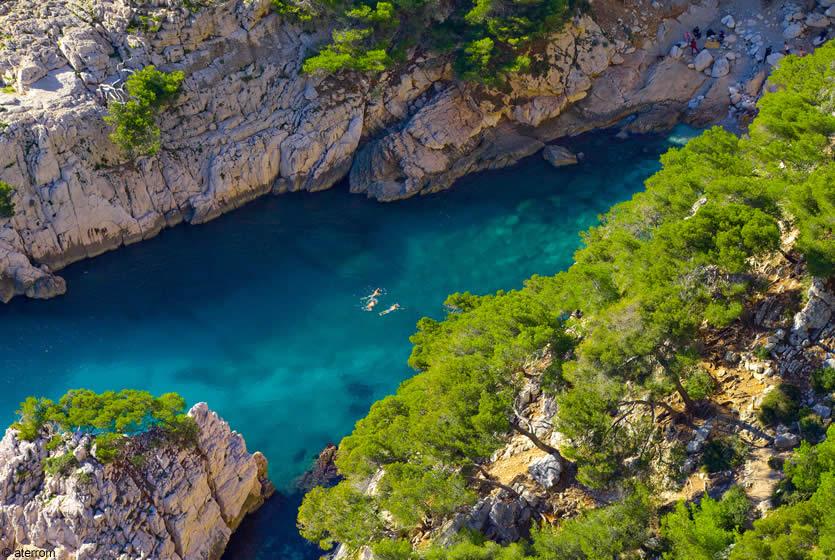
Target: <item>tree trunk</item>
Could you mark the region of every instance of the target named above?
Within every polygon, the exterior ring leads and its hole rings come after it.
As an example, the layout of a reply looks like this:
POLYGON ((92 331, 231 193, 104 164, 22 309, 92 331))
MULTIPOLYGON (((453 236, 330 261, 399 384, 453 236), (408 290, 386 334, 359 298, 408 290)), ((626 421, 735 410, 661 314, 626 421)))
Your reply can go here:
POLYGON ((684 402, 685 408, 685 412, 691 413, 695 410, 694 403, 684 387, 678 375, 671 367, 668 361, 664 357, 659 354, 656 354, 656 358, 665 370, 668 375, 672 377, 676 390, 684 402))
POLYGON ((518 420, 514 419, 510 421, 511 427, 516 431, 526 437, 539 449, 555 457, 559 461, 561 466, 565 468, 567 461, 561 454, 558 449, 555 448, 542 441, 536 434, 522 427, 518 420))

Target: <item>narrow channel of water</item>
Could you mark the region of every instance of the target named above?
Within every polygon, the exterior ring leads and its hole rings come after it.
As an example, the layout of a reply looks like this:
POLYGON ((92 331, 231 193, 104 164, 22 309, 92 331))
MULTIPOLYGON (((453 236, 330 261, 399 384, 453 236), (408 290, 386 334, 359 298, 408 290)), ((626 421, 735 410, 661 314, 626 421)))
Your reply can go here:
MULTIPOLYGON (((409 337, 421 315, 439 316, 447 293, 468 290, 477 294, 518 287, 533 273, 552 274, 567 267, 579 242, 578 233, 596 222, 598 214, 642 188, 642 181, 658 168, 658 154, 693 135, 691 129, 679 128, 666 136, 635 137, 622 142, 606 132, 579 137, 570 146, 586 155, 581 165, 554 170, 537 155, 511 168, 467 177, 450 191, 384 205, 348 193, 344 186, 320 193, 302 193, 262 199, 206 225, 177 227, 149 241, 74 265, 64 271, 69 287, 68 296, 48 301, 16 300, 0 309, 0 407, 8 421, 20 400, 31 394, 56 397, 71 388, 111 389, 142 388, 156 393, 179 391, 189 402, 206 401, 246 437, 249 448, 263 451, 270 461, 272 478, 285 491, 326 443, 339 441, 374 401, 391 392, 408 374, 409 337), (386 291, 374 312, 363 311, 360 298, 378 286, 386 291), (376 312, 397 303, 402 309, 381 317, 376 312)), ((241 527, 226 558, 304 560, 318 558, 318 551, 299 540, 294 519, 298 497, 276 498, 241 527)))

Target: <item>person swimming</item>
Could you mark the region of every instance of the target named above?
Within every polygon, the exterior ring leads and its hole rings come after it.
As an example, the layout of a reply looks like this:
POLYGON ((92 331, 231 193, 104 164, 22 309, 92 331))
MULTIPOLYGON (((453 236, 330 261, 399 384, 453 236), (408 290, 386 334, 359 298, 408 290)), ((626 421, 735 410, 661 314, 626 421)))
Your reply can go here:
POLYGON ((377 298, 373 297, 369 297, 367 298, 362 298, 366 300, 365 306, 364 304, 363 306, 363 310, 366 311, 372 311, 377 304, 378 302, 377 298))
POLYGON ((380 288, 375 288, 372 292, 372 293, 367 296, 362 297, 361 299, 364 300, 369 300, 378 298, 378 297, 384 293, 382 289, 380 288))
POLYGON ((396 303, 391 306, 385 310, 380 312, 378 315, 383 316, 395 311, 401 309, 400 303, 396 303))

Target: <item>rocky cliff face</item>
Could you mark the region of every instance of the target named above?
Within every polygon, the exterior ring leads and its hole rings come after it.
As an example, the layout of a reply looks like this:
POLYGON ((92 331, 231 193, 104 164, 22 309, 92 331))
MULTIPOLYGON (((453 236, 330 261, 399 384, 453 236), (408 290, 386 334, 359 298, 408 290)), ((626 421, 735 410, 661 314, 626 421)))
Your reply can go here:
POLYGON ((455 81, 447 59, 415 50, 401 67, 377 77, 355 75, 324 78, 300 74, 301 62, 328 36, 328 28, 308 33, 270 12, 270 0, 218 0, 184 3, 179 0, 67 2, 63 0, 10 0, 0 5, 0 76, 7 87, 0 98, 0 179, 14 186, 15 216, 0 220, 0 300, 15 296, 48 297, 65 292, 64 281, 52 273, 72 262, 156 235, 161 229, 184 221, 200 224, 267 192, 326 189, 347 175, 351 190, 386 201, 443 189, 468 172, 507 165, 542 148, 545 142, 638 115, 625 128, 642 132, 673 123, 682 116, 703 124, 727 114, 728 85, 750 73, 752 61, 736 59, 730 75, 717 76, 690 68, 680 49, 665 56, 687 27, 719 18, 717 0, 692 5, 682 0, 613 2, 602 0, 542 45, 534 60, 537 73, 516 78, 501 92, 455 81), (103 118, 107 100, 131 70, 150 64, 186 73, 183 93, 161 118, 163 150, 157 156, 128 161, 110 141, 103 118))
POLYGON ((48 451, 45 437, 32 442, 20 441, 10 428, 0 443, 0 547, 7 551, 41 549, 56 551, 54 558, 80 560, 130 559, 201 560, 219 559, 232 533, 246 514, 258 508, 273 489, 266 476, 266 461, 260 453, 248 453, 243 439, 202 402, 189 411, 199 427, 198 441, 194 448, 156 442, 151 434, 131 438, 131 464, 101 464, 92 456, 88 437, 68 436, 56 447, 48 451), (71 467, 58 474, 45 473, 46 459, 68 453, 74 456, 71 467))

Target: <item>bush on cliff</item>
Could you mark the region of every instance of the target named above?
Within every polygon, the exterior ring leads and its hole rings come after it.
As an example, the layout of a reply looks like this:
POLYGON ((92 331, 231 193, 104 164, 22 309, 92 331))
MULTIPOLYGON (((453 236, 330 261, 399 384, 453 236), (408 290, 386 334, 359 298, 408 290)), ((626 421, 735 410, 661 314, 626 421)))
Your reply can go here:
POLYGON ((125 89, 130 98, 124 102, 112 101, 108 104, 108 114, 104 121, 113 127, 110 139, 131 157, 142 155, 153 155, 160 150, 160 129, 157 123, 157 115, 161 108, 175 98, 180 90, 185 75, 180 71, 168 73, 157 70, 154 66, 148 66, 131 74, 126 81, 125 89))
POLYGON ((418 47, 451 53, 456 60, 455 67, 460 77, 469 80, 496 84, 505 75, 527 70, 531 64, 528 54, 532 42, 562 27, 571 14, 569 0, 528 0, 524 2, 511 2, 492 0, 454 1, 448 6, 433 0, 398 0, 391 2, 368 2, 357 0, 328 1, 320 0, 273 0, 274 9, 282 15, 304 22, 325 18, 336 22, 337 30, 333 32, 331 41, 304 62, 304 72, 329 74, 343 70, 350 70, 379 73, 401 59, 409 48, 418 47))
POLYGON ((4 218, 11 217, 14 213, 14 205, 12 200, 12 196, 14 192, 14 188, 9 184, 3 181, 0 181, 0 218, 4 218))
POLYGON ((156 397, 145 391, 126 389, 118 392, 110 391, 99 393, 84 389, 70 390, 56 402, 46 398, 27 397, 21 404, 18 412, 19 420, 12 424, 20 439, 33 441, 41 435, 45 427, 49 426, 60 432, 81 432, 94 435, 97 446, 97 457, 102 462, 108 462, 117 458, 125 436, 135 435, 152 428, 158 428, 184 444, 193 442, 197 432, 196 424, 185 412, 185 400, 175 393, 169 393, 156 397))

